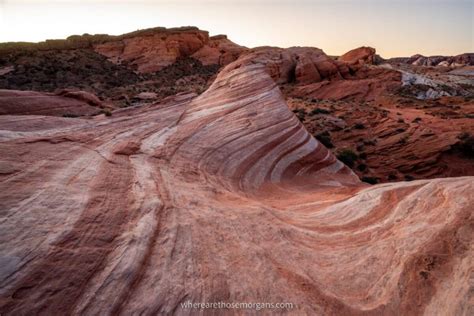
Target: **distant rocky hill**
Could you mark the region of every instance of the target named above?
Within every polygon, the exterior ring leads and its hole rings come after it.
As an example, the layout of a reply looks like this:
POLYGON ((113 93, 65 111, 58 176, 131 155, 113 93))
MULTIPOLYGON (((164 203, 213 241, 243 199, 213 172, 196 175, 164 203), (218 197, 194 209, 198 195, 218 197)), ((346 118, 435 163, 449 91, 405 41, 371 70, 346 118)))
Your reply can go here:
POLYGON ((53 92, 59 89, 78 89, 90 92, 119 106, 128 106, 145 102, 139 97, 142 92, 152 92, 156 96, 151 102, 181 92, 202 92, 209 83, 209 79, 216 74, 219 68, 237 58, 246 48, 235 44, 222 35, 210 37, 207 31, 202 31, 194 27, 171 28, 156 28, 137 31, 118 36, 102 35, 93 35, 71 36, 64 40, 49 40, 39 43, 0 43, 0 88, 6 89, 29 90, 53 92))
POLYGON ((74 50, 81 49, 91 49, 98 53, 107 57, 116 64, 125 64, 129 67, 142 73, 158 71, 180 59, 192 57, 200 61, 205 65, 217 64, 223 66, 236 59, 245 48, 232 42, 224 35, 219 35, 210 37, 208 32, 194 27, 166 28, 158 27, 128 33, 117 36, 102 34, 92 35, 88 34, 71 36, 63 40, 47 40, 43 42, 35 43, 18 42, 0 43, 0 57, 9 54, 15 54, 22 51, 32 52, 41 51, 74 50))
POLYGON ((419 54, 409 57, 391 58, 387 60, 390 63, 401 63, 408 64, 416 66, 431 66, 429 67, 438 66, 451 67, 470 66, 474 66, 474 53, 465 53, 460 55, 452 56, 424 56, 419 54))
MULTIPOLYGON (((160 45, 166 45, 169 51, 172 51, 178 55, 177 57, 187 57, 201 49, 206 48, 218 48, 219 52, 222 56, 225 52, 232 51, 243 50, 244 48, 229 41, 225 35, 219 35, 210 37, 207 31, 200 30, 196 27, 187 27, 171 28, 157 27, 132 32, 117 36, 104 34, 94 34, 72 35, 65 39, 61 39, 47 40, 39 43, 19 42, 12 42, 0 43, 0 55, 7 53, 17 52, 21 50, 27 51, 46 50, 57 50, 89 48, 96 48, 109 43, 118 43, 116 47, 120 47, 120 43, 125 45, 134 44, 136 45, 132 50, 138 51, 146 49, 137 45, 139 41, 143 41, 150 40, 153 45, 150 49, 156 51, 164 48, 160 45), (179 51, 175 51, 176 47, 179 51)), ((164 57, 160 55, 160 60, 164 57)))

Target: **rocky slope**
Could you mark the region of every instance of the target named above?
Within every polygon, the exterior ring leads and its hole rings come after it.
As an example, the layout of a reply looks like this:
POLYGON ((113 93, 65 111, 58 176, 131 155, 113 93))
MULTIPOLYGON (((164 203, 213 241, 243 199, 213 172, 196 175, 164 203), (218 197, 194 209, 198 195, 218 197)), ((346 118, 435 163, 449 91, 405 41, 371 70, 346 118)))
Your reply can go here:
MULTIPOLYGON (((286 49, 271 47, 248 49, 235 44, 222 35, 210 37, 207 32, 191 27, 170 29, 159 28, 137 31, 119 36, 93 35, 72 36, 65 40, 48 41, 37 44, 0 44, 0 88, 16 90, 35 90, 29 94, 37 95, 36 91, 47 92, 50 98, 66 90, 97 95, 100 103, 115 108, 150 105, 170 96, 182 93, 201 93, 209 87, 222 67, 236 60, 241 65, 262 64, 283 92, 286 101, 309 132, 325 144, 362 178, 369 183, 454 176, 474 175, 474 165, 472 144, 474 136, 474 73, 471 66, 452 64, 448 67, 413 65, 404 61, 382 60, 371 47, 360 47, 336 58, 326 55, 321 49, 309 47, 294 47, 286 49)), ((77 108, 43 109, 40 113, 63 116, 110 114, 106 108, 77 104, 77 108)), ((33 113, 23 110, 55 103, 25 102, 30 99, 8 97, 0 105, 3 114, 33 113)))
MULTIPOLYGON (((185 309, 181 302, 292 302, 294 309, 267 310, 263 312, 321 315, 469 314, 472 307, 472 214, 474 177, 414 181, 368 186, 310 135, 288 108, 268 63, 236 61, 222 71, 209 89, 198 97, 189 94, 172 97, 161 103, 116 111, 111 118, 73 119, 39 116, 0 116, 1 161, 0 184, 1 225, 0 246, 0 314, 190 314, 210 311, 185 309)), ((252 310, 212 310, 217 313, 231 312, 244 313, 252 310)))
POLYGON ((193 27, 171 28, 157 28, 142 30, 118 36, 102 35, 93 35, 71 36, 65 40, 50 40, 39 43, 0 43, 0 88, 6 89, 29 90, 52 92, 63 89, 75 89, 84 90, 97 95, 103 100, 120 107, 144 104, 139 95, 144 92, 152 92, 155 96, 152 101, 157 101, 167 96, 182 92, 202 92, 210 83, 211 79, 221 67, 235 60, 246 49, 230 41, 223 35, 209 37, 208 32, 193 27))
POLYGON ((236 63, 243 65, 259 62, 264 65, 271 76, 281 87, 290 107, 301 120, 309 132, 319 139, 356 172, 365 181, 371 183, 452 176, 474 175, 473 144, 474 135, 474 77, 458 68, 456 73, 425 70, 372 65, 377 58, 374 49, 362 47, 334 60, 316 48, 293 48, 285 49, 266 47, 251 50, 243 54, 236 63), (418 89, 437 98, 421 98, 418 89), (413 81, 407 80, 410 76, 417 79, 413 81))

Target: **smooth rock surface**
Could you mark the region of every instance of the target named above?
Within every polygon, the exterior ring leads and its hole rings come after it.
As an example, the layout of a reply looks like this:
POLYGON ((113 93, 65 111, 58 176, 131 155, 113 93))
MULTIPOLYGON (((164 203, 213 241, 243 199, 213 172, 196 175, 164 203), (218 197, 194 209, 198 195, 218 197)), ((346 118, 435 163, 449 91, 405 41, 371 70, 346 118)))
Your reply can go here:
POLYGON ((64 116, 73 116, 91 115, 96 113, 103 107, 108 107, 104 104, 94 95, 83 91, 62 91, 57 94, 36 92, 32 91, 24 91, 0 89, 0 115, 10 114, 13 115, 41 115, 64 116))

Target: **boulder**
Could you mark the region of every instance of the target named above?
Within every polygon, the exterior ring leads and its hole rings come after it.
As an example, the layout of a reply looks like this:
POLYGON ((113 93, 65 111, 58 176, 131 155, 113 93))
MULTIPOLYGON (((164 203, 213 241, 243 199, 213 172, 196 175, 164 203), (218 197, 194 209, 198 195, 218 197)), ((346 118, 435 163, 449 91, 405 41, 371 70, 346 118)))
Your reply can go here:
POLYGON ((376 55, 376 51, 374 48, 368 47, 359 47, 348 52, 341 56, 340 56, 338 60, 345 62, 350 65, 367 64, 373 64, 375 63, 376 55))

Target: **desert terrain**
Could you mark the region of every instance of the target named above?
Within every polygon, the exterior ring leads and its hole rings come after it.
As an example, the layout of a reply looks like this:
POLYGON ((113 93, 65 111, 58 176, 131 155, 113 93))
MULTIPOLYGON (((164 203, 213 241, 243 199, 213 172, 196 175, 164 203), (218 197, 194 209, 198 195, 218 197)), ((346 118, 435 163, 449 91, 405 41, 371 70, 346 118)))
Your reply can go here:
POLYGON ((473 294, 474 120, 474 53, 455 56, 420 56, 384 59, 371 47, 359 47, 341 56, 328 56, 320 47, 243 47, 222 35, 214 36, 193 27, 169 29, 153 28, 116 36, 88 34, 39 43, 0 43, 0 315, 195 314, 253 314, 252 310, 195 310, 183 308, 184 302, 292 302, 294 309, 261 310, 262 314, 329 315, 471 315, 474 311, 473 294))

